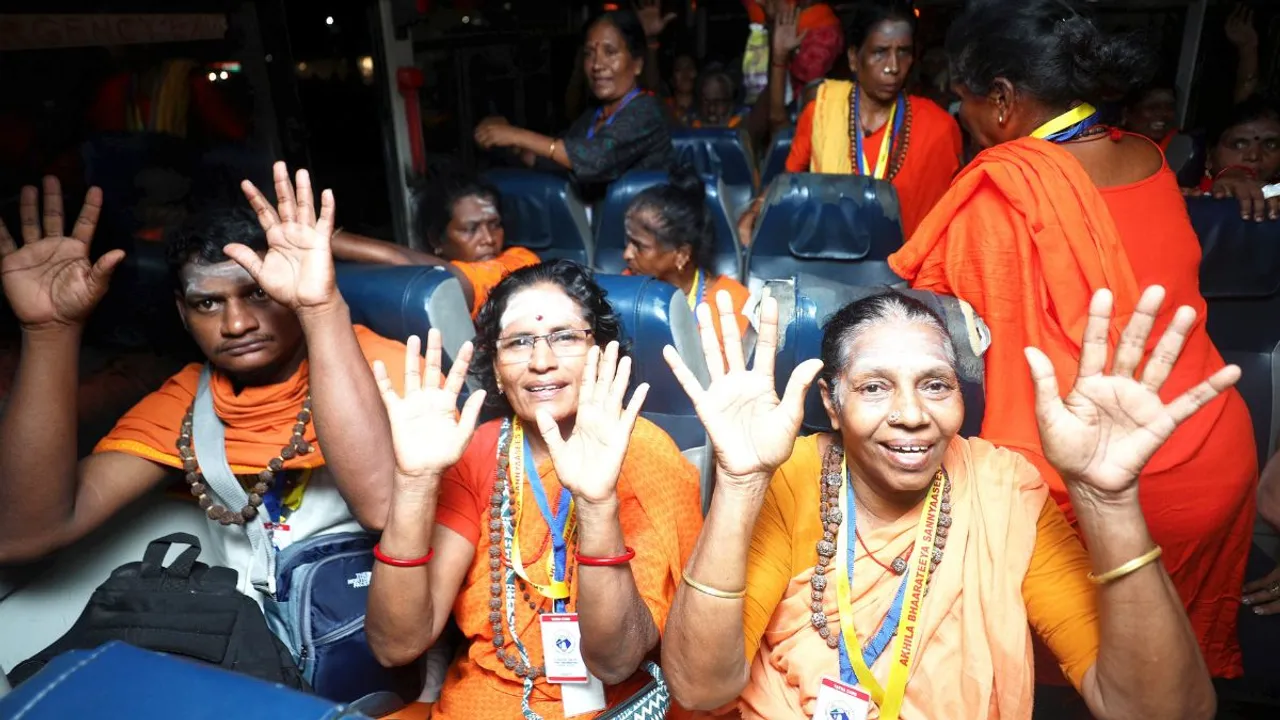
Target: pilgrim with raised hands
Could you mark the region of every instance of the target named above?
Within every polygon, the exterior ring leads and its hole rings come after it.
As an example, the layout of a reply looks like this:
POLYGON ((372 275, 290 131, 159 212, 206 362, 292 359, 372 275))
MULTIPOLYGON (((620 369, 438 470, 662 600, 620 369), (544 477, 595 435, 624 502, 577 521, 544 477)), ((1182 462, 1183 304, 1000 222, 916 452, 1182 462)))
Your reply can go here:
MULTIPOLYGON (((1179 425, 1239 379, 1239 368, 1227 366, 1166 404, 1158 395, 1196 318, 1192 308, 1180 308, 1148 357, 1143 355, 1165 295, 1160 287, 1144 292, 1108 365, 1112 295, 1101 289, 1092 298, 1076 380, 1062 397, 1050 361, 1034 347, 1025 351, 1036 391, 1036 415, 1046 456, 1068 482, 1088 551, 1063 517, 1034 466, 1017 454, 958 434, 964 414, 954 348, 941 318, 919 300, 891 291, 857 300, 826 321, 820 361, 809 360, 794 371, 781 401, 773 391, 778 306, 764 299, 755 367, 748 371, 727 322, 723 361, 706 304, 697 309, 712 382, 704 389, 671 348, 665 356, 695 406, 716 449, 718 486, 663 636, 662 661, 673 697, 686 708, 713 709, 735 703, 745 718, 856 717, 865 710, 871 718, 1031 718, 1034 681, 1030 628, 1046 643, 1096 718, 1209 718, 1215 711, 1214 693, 1193 633, 1139 508, 1137 480, 1144 464, 1179 425), (798 439, 805 392, 816 374, 832 431, 798 439)), ((733 313, 728 297, 718 297, 722 318, 733 313)))
MULTIPOLYGON (((451 615, 470 644, 467 653, 455 659, 432 717, 589 717, 626 699, 648 681, 641 664, 656 647, 684 563, 700 528, 698 475, 667 435, 638 415, 648 389, 642 383, 625 403, 632 365, 620 346, 620 320, 586 270, 573 263, 557 261, 518 270, 500 282, 479 314, 476 345, 465 344, 445 377, 437 331, 428 336, 425 374, 407 362, 405 395, 396 394, 385 371, 376 370, 392 425, 396 460, 393 498, 371 582, 367 631, 372 652, 387 666, 411 663, 436 642, 451 615), (481 386, 455 411, 468 371, 481 386), (484 401, 501 417, 476 428, 476 418, 484 401)), ((410 340, 409 355, 417 354, 417 340, 410 340)))

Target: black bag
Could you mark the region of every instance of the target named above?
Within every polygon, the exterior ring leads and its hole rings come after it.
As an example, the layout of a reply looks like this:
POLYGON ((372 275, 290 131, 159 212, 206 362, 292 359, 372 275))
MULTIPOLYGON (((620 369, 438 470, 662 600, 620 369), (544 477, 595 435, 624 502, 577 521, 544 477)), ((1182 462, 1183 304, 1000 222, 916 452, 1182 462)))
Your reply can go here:
POLYGON ((196 561, 202 549, 198 538, 186 533, 175 533, 149 543, 142 561, 119 566, 92 595, 85 609, 71 629, 50 647, 16 666, 7 676, 14 687, 41 670, 53 658, 69 650, 92 649, 116 639, 141 648, 196 660, 298 690, 310 692, 289 651, 271 631, 257 602, 237 590, 238 572, 226 567, 212 567, 196 561), (171 544, 190 545, 168 568, 161 565, 171 544))

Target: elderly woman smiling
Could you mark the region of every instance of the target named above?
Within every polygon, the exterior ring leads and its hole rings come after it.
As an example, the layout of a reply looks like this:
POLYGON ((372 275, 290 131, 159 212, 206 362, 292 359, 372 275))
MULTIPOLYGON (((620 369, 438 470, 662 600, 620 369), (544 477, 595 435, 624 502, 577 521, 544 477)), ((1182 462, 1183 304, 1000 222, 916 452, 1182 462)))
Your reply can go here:
MULTIPOLYGON (((964 413, 951 343, 940 319, 919 301, 892 292, 860 300, 834 314, 825 328, 821 358, 796 368, 780 402, 774 391, 773 362, 777 331, 777 304, 765 299, 755 368, 748 371, 730 336, 722 362, 705 304, 698 313, 712 379, 705 390, 670 348, 666 358, 693 401, 717 451, 717 485, 709 514, 669 616, 662 644, 663 665, 673 697, 685 707, 715 709, 737 699, 744 718, 857 717, 862 703, 874 719, 1031 718, 1033 665, 1029 625, 1046 643, 1098 718, 1201 718, 1214 713, 1214 693, 1184 612, 1150 537, 1138 501, 1138 477, 1143 465, 1181 422, 1239 379, 1239 369, 1230 365, 1166 405, 1157 395, 1196 316, 1181 307, 1143 368, 1141 351, 1164 299, 1162 288, 1144 292, 1107 374, 1111 296, 1102 290, 1092 298, 1077 382, 1061 398, 1053 366, 1037 349, 1026 350, 1036 389, 1036 413, 1046 457, 1067 480, 1089 551, 1076 538, 1034 466, 1015 453, 957 435, 964 413), (796 440, 805 392, 816 376, 835 432, 796 440)), ((722 317, 733 312, 723 294, 716 298, 722 317)))

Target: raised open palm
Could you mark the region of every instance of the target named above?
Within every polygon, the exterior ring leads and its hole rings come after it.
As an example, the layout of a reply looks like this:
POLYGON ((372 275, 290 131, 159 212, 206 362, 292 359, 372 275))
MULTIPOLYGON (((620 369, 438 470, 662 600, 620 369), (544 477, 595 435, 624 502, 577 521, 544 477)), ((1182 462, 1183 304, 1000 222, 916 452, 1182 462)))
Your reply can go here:
POLYGON ((1239 368, 1230 364, 1167 404, 1157 394, 1171 372, 1197 316, 1192 308, 1180 307, 1145 364, 1140 379, 1134 377, 1164 299, 1164 289, 1154 285, 1145 290, 1117 346, 1110 373, 1106 372, 1113 300, 1110 291, 1100 290, 1093 296, 1084 333, 1077 380, 1065 398, 1061 397, 1053 365, 1039 349, 1027 348, 1026 353, 1035 385, 1037 419, 1045 458, 1071 483, 1084 483, 1084 489, 1104 496, 1121 494, 1135 489, 1142 468, 1181 423, 1234 384, 1241 377, 1239 368))
POLYGON ((771 42, 774 55, 774 61, 779 63, 788 61, 791 53, 801 46, 807 31, 798 31, 798 20, 800 9, 794 5, 781 8, 774 20, 773 27, 771 31, 771 42))
POLYGON ((705 390, 671 345, 664 348, 664 356, 681 385, 692 401, 713 445, 720 474, 725 482, 758 480, 760 475, 771 476, 774 470, 790 457, 801 424, 805 394, 823 365, 820 360, 807 360, 794 370, 781 400, 776 396, 774 374, 778 326, 777 302, 769 296, 761 302, 761 319, 753 369, 746 369, 740 337, 730 295, 722 290, 716 297, 724 340, 723 354, 712 323, 711 308, 705 302, 697 308, 701 342, 711 378, 709 386, 705 390))
POLYGON ((457 410, 457 399, 463 388, 472 353, 471 342, 464 343, 443 385, 441 381, 442 342, 439 330, 431 329, 428 334, 425 373, 421 373, 420 339, 411 335, 406 345, 404 389, 403 395, 396 392, 383 363, 375 360, 374 373, 390 423, 397 470, 405 477, 437 477, 459 461, 472 436, 485 394, 479 389, 468 398, 460 414, 457 410))
POLYGON ((242 181, 242 190, 256 213, 267 238, 268 250, 263 258, 247 247, 238 243, 226 246, 225 253, 243 267, 272 299, 300 313, 324 308, 338 297, 330 237, 334 232, 335 201, 331 191, 323 190, 319 217, 316 213, 315 198, 307 170, 298 170, 295 191, 284 162, 276 162, 272 168, 279 208, 273 209, 258 189, 248 180, 242 181))
POLYGON ((59 180, 49 175, 43 179, 44 198, 43 229, 40 221, 39 200, 36 188, 29 186, 23 188, 20 196, 20 210, 22 245, 20 249, 5 225, 0 221, 0 274, 5 294, 16 316, 25 328, 36 329, 58 326, 71 326, 83 323, 108 289, 110 275, 124 257, 123 250, 114 250, 104 255, 95 263, 90 262, 90 245, 102 206, 102 191, 96 187, 90 188, 71 235, 65 237, 62 195, 59 180))
POLYGON ((614 496, 631 435, 648 390, 647 383, 637 387, 625 409, 623 404, 630 377, 631 360, 627 357, 619 358, 619 347, 617 341, 609 343, 603 353, 598 346, 590 348, 578 396, 578 406, 573 431, 567 439, 563 438, 556 420, 546 410, 539 410, 536 417, 538 429, 546 444, 560 483, 576 498, 590 502, 603 502, 614 496))

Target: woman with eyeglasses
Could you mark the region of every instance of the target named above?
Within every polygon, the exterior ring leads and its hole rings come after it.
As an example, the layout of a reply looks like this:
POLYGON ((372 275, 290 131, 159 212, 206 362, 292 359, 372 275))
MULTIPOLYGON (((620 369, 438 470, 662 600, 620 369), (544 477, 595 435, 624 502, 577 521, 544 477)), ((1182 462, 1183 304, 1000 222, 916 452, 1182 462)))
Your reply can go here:
MULTIPOLYGON (((391 420, 397 463, 392 505, 376 556, 366 626, 372 652, 387 666, 412 663, 435 642, 452 614, 470 646, 452 665, 433 718, 591 716, 632 696, 647 680, 640 664, 654 649, 701 524, 698 473, 664 432, 638 415, 648 388, 642 383, 624 406, 632 362, 619 348, 620 320, 585 269, 569 261, 556 261, 518 270, 499 283, 479 315, 476 345, 465 344, 442 385, 439 333, 429 334, 425 375, 419 380, 416 361, 408 365, 405 396, 396 394, 383 368, 375 368, 391 420), (483 387, 468 398, 460 414, 454 410, 468 367, 483 387), (477 428, 476 419, 486 399, 502 416, 477 428), (587 684, 561 684, 576 671, 593 678, 587 684)), ((419 341, 410 338, 407 356, 416 357, 419 341)))

